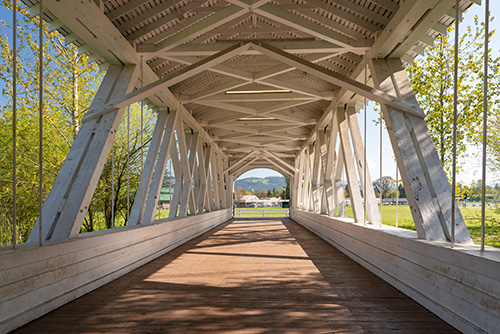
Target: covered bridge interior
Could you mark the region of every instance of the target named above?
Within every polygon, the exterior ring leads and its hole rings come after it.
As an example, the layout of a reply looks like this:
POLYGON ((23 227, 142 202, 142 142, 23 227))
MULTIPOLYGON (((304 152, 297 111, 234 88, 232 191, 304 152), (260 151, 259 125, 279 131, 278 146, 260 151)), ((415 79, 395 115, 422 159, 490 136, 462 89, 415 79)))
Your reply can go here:
MULTIPOLYGON (((41 12, 47 25, 61 33, 107 71, 73 145, 26 244, 0 249, 0 332, 12 330, 131 271, 232 218, 233 181, 245 171, 266 166, 282 173, 291 183, 291 218, 310 230, 462 332, 494 332, 500 323, 500 252, 490 248, 483 251, 473 244, 458 208, 452 225, 452 192, 404 68, 456 20, 455 0, 91 0, 79 1, 37 0, 23 0, 35 16, 41 12), (129 105, 144 100, 157 114, 153 135, 144 162, 140 184, 126 227, 80 235, 80 229, 118 128, 129 105), (416 233, 382 226, 371 178, 365 169, 364 146, 356 113, 365 99, 379 103, 412 212, 416 233), (169 218, 154 220, 168 157, 172 158, 176 178, 169 218), (347 177, 354 218, 347 218, 342 173, 347 177)), ((458 15, 478 1, 460 0, 458 15)))

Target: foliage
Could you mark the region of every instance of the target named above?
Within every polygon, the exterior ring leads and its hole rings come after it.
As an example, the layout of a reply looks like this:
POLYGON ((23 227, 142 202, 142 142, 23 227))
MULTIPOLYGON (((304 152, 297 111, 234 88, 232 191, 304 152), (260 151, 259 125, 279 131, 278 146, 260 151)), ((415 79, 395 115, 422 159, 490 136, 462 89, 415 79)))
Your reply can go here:
POLYGON ((264 190, 266 191, 271 190, 274 194, 276 191, 286 187, 286 181, 285 177, 279 176, 270 176, 263 178, 256 177, 252 177, 241 179, 237 179, 234 185, 236 189, 239 185, 243 190, 256 192, 260 190, 264 190))
POLYGON ((152 112, 149 108, 144 108, 144 118, 148 120, 143 125, 143 141, 141 146, 141 128, 140 121, 141 109, 138 104, 130 106, 130 114, 129 141, 127 146, 127 114, 125 114, 121 125, 116 134, 114 145, 105 164, 82 227, 80 232, 88 232, 103 229, 107 229, 113 226, 122 226, 127 224, 127 209, 131 208, 140 181, 141 169, 141 164, 147 153, 147 147, 151 139, 154 120, 152 112))
MULTIPOLYGON (((77 48, 73 45, 65 46, 63 38, 56 32, 49 33, 45 28, 44 33, 44 51, 43 64, 44 70, 43 93, 43 198, 47 196, 79 130, 82 117, 89 107, 103 76, 96 64, 91 64, 85 54, 79 55, 77 48)), ((38 85, 38 18, 30 19, 26 9, 19 8, 18 40, 17 111, 17 186, 17 242, 25 242, 38 215, 38 85)), ((141 172, 141 157, 145 157, 154 122, 154 117, 149 109, 145 108, 145 120, 143 128, 141 145, 140 107, 134 104, 130 109, 130 144, 127 148, 126 121, 122 123, 115 137, 114 152, 114 160, 110 155, 104 167, 82 228, 82 232, 108 228, 112 226, 112 215, 116 217, 116 225, 126 225, 127 209, 127 149, 130 156, 130 207, 132 204, 141 172), (111 186, 114 171, 114 206, 111 208, 111 186)), ((13 160, 12 147, 13 137, 12 130, 13 118, 12 51, 8 33, 12 28, 2 20, 0 28, 0 85, 4 102, 0 110, 0 246, 10 244, 13 224, 13 201, 12 182, 13 160)), ((4 6, 9 7, 12 2, 3 0, 4 6)))
MULTIPOLYGON (((43 197, 47 196, 68 152, 79 126, 81 116, 88 108, 102 75, 95 64, 89 64, 86 54, 78 55, 78 50, 72 45, 65 47, 63 38, 56 32, 49 33, 45 28, 44 33, 44 52, 43 65, 44 69, 43 98, 43 171, 44 182, 43 197)), ((38 85, 39 60, 38 53, 38 33, 37 18, 31 19, 25 9, 19 8, 19 21, 17 30, 18 42, 17 71, 17 161, 17 242, 22 242, 26 240, 38 215, 38 85)), ((13 106, 12 102, 13 86, 12 82, 13 60, 11 42, 8 35, 12 28, 2 19, 0 27, 0 84, 3 102, 0 111, 0 245, 10 244, 13 222, 12 208, 13 204, 12 179, 13 154, 12 143, 13 106)), ((3 5, 10 9, 11 1, 3 0, 3 5)))
POLYGON ((373 185, 375 192, 376 196, 379 197, 381 192, 382 192, 382 198, 386 198, 391 197, 391 191, 396 189, 395 188, 395 182, 393 178, 389 176, 384 176, 374 181, 373 180, 373 185))
MULTIPOLYGON (((420 105, 426 113, 426 122, 428 126, 434 143, 446 172, 450 174, 452 167, 453 117, 454 61, 454 41, 452 37, 453 26, 450 26, 448 36, 440 36, 435 39, 434 45, 426 48, 426 56, 415 61, 412 65, 406 68, 420 105)), ((466 156, 467 145, 476 145, 482 141, 483 84, 484 42, 484 23, 480 23, 476 16, 474 26, 466 28, 460 39, 458 47, 459 58, 458 69, 457 156, 462 157, 466 156)), ((500 97, 500 58, 489 57, 489 74, 488 107, 492 116, 491 124, 498 121, 498 105, 500 97)), ((498 137, 498 132, 496 127, 492 137, 498 137)), ((493 35, 495 31, 491 31, 489 38, 493 35)))

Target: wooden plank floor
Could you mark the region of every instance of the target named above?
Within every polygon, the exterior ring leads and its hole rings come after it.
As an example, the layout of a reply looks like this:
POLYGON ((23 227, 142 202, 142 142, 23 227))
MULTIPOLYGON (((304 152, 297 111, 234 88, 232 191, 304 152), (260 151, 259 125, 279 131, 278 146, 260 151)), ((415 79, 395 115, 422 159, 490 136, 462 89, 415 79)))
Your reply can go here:
POLYGON ((457 333, 453 328, 289 218, 263 220, 248 218, 228 222, 138 269, 74 301, 19 329, 18 333, 254 333, 457 333))

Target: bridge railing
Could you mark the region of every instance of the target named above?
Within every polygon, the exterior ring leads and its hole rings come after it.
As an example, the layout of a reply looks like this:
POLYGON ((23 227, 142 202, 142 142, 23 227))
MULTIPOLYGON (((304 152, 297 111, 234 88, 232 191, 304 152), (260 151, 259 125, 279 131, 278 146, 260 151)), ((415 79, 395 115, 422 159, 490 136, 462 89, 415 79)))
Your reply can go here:
POLYGON ((287 208, 280 209, 274 208, 234 208, 234 217, 289 217, 289 209, 287 208))

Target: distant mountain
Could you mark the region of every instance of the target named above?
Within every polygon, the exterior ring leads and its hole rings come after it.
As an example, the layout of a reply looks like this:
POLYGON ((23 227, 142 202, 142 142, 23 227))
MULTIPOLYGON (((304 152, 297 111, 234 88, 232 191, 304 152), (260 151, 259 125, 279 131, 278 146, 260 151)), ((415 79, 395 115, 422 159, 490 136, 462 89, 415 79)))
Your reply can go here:
POLYGON ((235 180, 234 190, 239 186, 244 190, 250 191, 252 190, 256 191, 263 190, 274 190, 272 189, 278 190, 286 186, 286 181, 285 177, 279 176, 271 176, 263 178, 256 177, 252 177, 241 179, 235 180))

